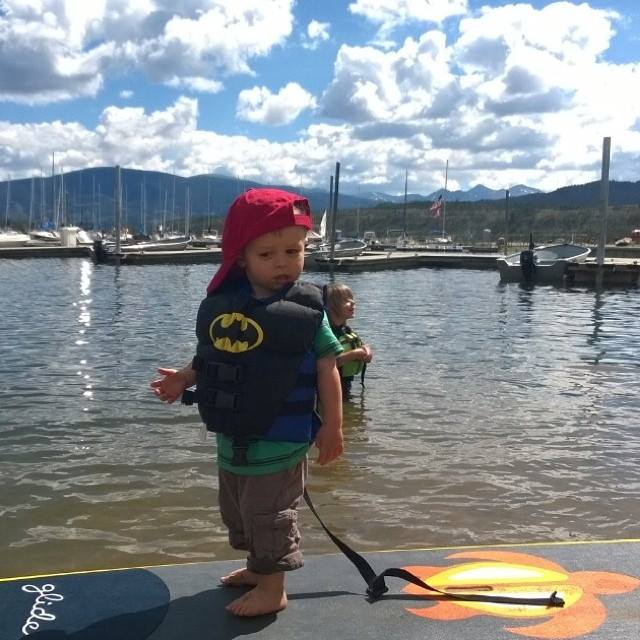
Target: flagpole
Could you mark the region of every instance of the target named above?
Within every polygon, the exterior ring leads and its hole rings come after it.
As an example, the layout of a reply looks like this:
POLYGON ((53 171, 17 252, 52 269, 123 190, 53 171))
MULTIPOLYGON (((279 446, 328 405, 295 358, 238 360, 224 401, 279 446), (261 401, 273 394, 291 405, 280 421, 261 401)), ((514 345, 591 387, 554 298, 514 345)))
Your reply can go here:
POLYGON ((445 181, 443 194, 442 201, 443 205, 442 228, 442 238, 444 241, 445 235, 445 230, 446 208, 446 196, 448 176, 448 158, 446 162, 445 175, 445 181))

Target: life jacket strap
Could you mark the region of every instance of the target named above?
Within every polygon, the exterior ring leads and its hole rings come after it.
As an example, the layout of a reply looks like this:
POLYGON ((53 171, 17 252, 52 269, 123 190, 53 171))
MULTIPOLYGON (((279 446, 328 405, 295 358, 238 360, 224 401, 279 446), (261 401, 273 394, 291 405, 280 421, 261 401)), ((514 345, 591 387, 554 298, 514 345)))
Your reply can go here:
MULTIPOLYGON (((329 530, 324 523, 317 512, 305 487, 303 496, 307 505, 329 537, 355 566, 367 584, 366 592, 370 602, 380 599, 388 590, 384 577, 396 577, 416 585, 422 588, 441 599, 464 601, 497 603, 554 607, 563 607, 565 603, 563 599, 557 595, 557 591, 552 592, 548 597, 532 598, 509 596, 503 596, 475 593, 455 593, 433 587, 407 570, 399 568, 389 568, 378 574, 374 570, 365 558, 352 549, 329 530)), ((481 585, 477 588, 491 588, 490 585, 481 585)))
POLYGON ((223 362, 208 362, 200 356, 195 355, 192 362, 191 368, 202 373, 208 378, 215 381, 220 382, 241 383, 244 379, 244 367, 223 362))
POLYGON ((186 405, 191 405, 195 403, 200 404, 205 404, 217 409, 235 411, 239 408, 240 394, 221 390, 207 389, 198 389, 194 391, 185 390, 181 398, 181 402, 186 405))
POLYGON ((232 447, 233 455, 231 464, 235 466, 247 466, 248 464, 247 453, 249 445, 249 441, 246 437, 238 436, 233 436, 232 447))

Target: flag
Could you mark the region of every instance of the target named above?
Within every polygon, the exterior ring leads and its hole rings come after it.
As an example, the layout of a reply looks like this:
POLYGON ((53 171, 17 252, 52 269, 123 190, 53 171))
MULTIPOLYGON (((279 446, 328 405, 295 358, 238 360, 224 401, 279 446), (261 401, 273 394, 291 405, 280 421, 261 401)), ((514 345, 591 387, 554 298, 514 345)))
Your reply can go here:
POLYGON ((437 200, 433 202, 429 209, 429 213, 434 217, 440 217, 441 209, 443 205, 442 195, 441 193, 437 200))

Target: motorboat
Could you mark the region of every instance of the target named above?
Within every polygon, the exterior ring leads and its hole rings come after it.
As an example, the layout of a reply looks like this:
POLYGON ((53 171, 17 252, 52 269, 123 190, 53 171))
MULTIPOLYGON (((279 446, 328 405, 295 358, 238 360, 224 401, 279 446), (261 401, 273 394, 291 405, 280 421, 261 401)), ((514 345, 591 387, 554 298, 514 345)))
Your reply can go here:
POLYGON ((569 243, 557 244, 535 247, 531 238, 529 248, 520 252, 496 259, 501 280, 506 281, 558 284, 562 284, 566 277, 569 264, 584 262, 591 252, 588 246, 569 243))
MULTIPOLYGON (((173 236, 159 239, 128 243, 121 244, 120 249, 121 253, 147 252, 168 251, 180 251, 186 249, 192 240, 190 236, 173 236)), ((112 253, 115 251, 115 243, 105 243, 105 251, 112 253)))
POLYGON ((201 234, 200 236, 196 236, 193 240, 193 246, 200 247, 215 247, 220 246, 221 242, 221 237, 216 230, 211 230, 201 234))
POLYGON ((55 245, 60 244, 60 235, 56 230, 43 228, 41 229, 34 229, 29 232, 30 241, 29 244, 34 245, 55 245))
POLYGON ((4 230, 0 230, 0 247, 7 248, 26 245, 29 240, 29 235, 10 229, 6 229, 4 230))
MULTIPOLYGON (((367 247, 367 243, 361 240, 353 238, 345 238, 334 243, 333 258, 353 257, 360 255, 367 247)), ((331 247, 330 243, 321 243, 317 249, 310 254, 314 259, 330 259, 331 255, 331 247)))

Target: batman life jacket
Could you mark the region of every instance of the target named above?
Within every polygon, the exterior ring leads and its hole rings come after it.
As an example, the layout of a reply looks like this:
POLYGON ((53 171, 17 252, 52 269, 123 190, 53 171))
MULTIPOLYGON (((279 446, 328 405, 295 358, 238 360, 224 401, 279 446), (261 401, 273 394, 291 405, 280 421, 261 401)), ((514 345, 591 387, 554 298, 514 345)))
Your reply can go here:
MULTIPOLYGON (((197 350, 191 366, 196 371, 196 391, 183 393, 184 404, 197 403, 200 415, 208 430, 233 436, 235 449, 246 451, 248 440, 255 437, 294 442, 312 441, 317 419, 314 415, 316 392, 316 364, 314 341, 324 315, 321 293, 315 285, 295 282, 270 298, 257 299, 252 296, 248 287, 242 286, 213 293, 201 302, 196 320, 197 350)), ((233 464, 243 464, 237 460, 233 464)))
MULTIPOLYGON (((364 343, 352 329, 347 324, 339 328, 339 332, 336 337, 337 337, 345 352, 362 347, 364 343)), ((362 372, 365 364, 362 360, 353 360, 339 367, 340 375, 344 378, 354 377, 362 372)))

